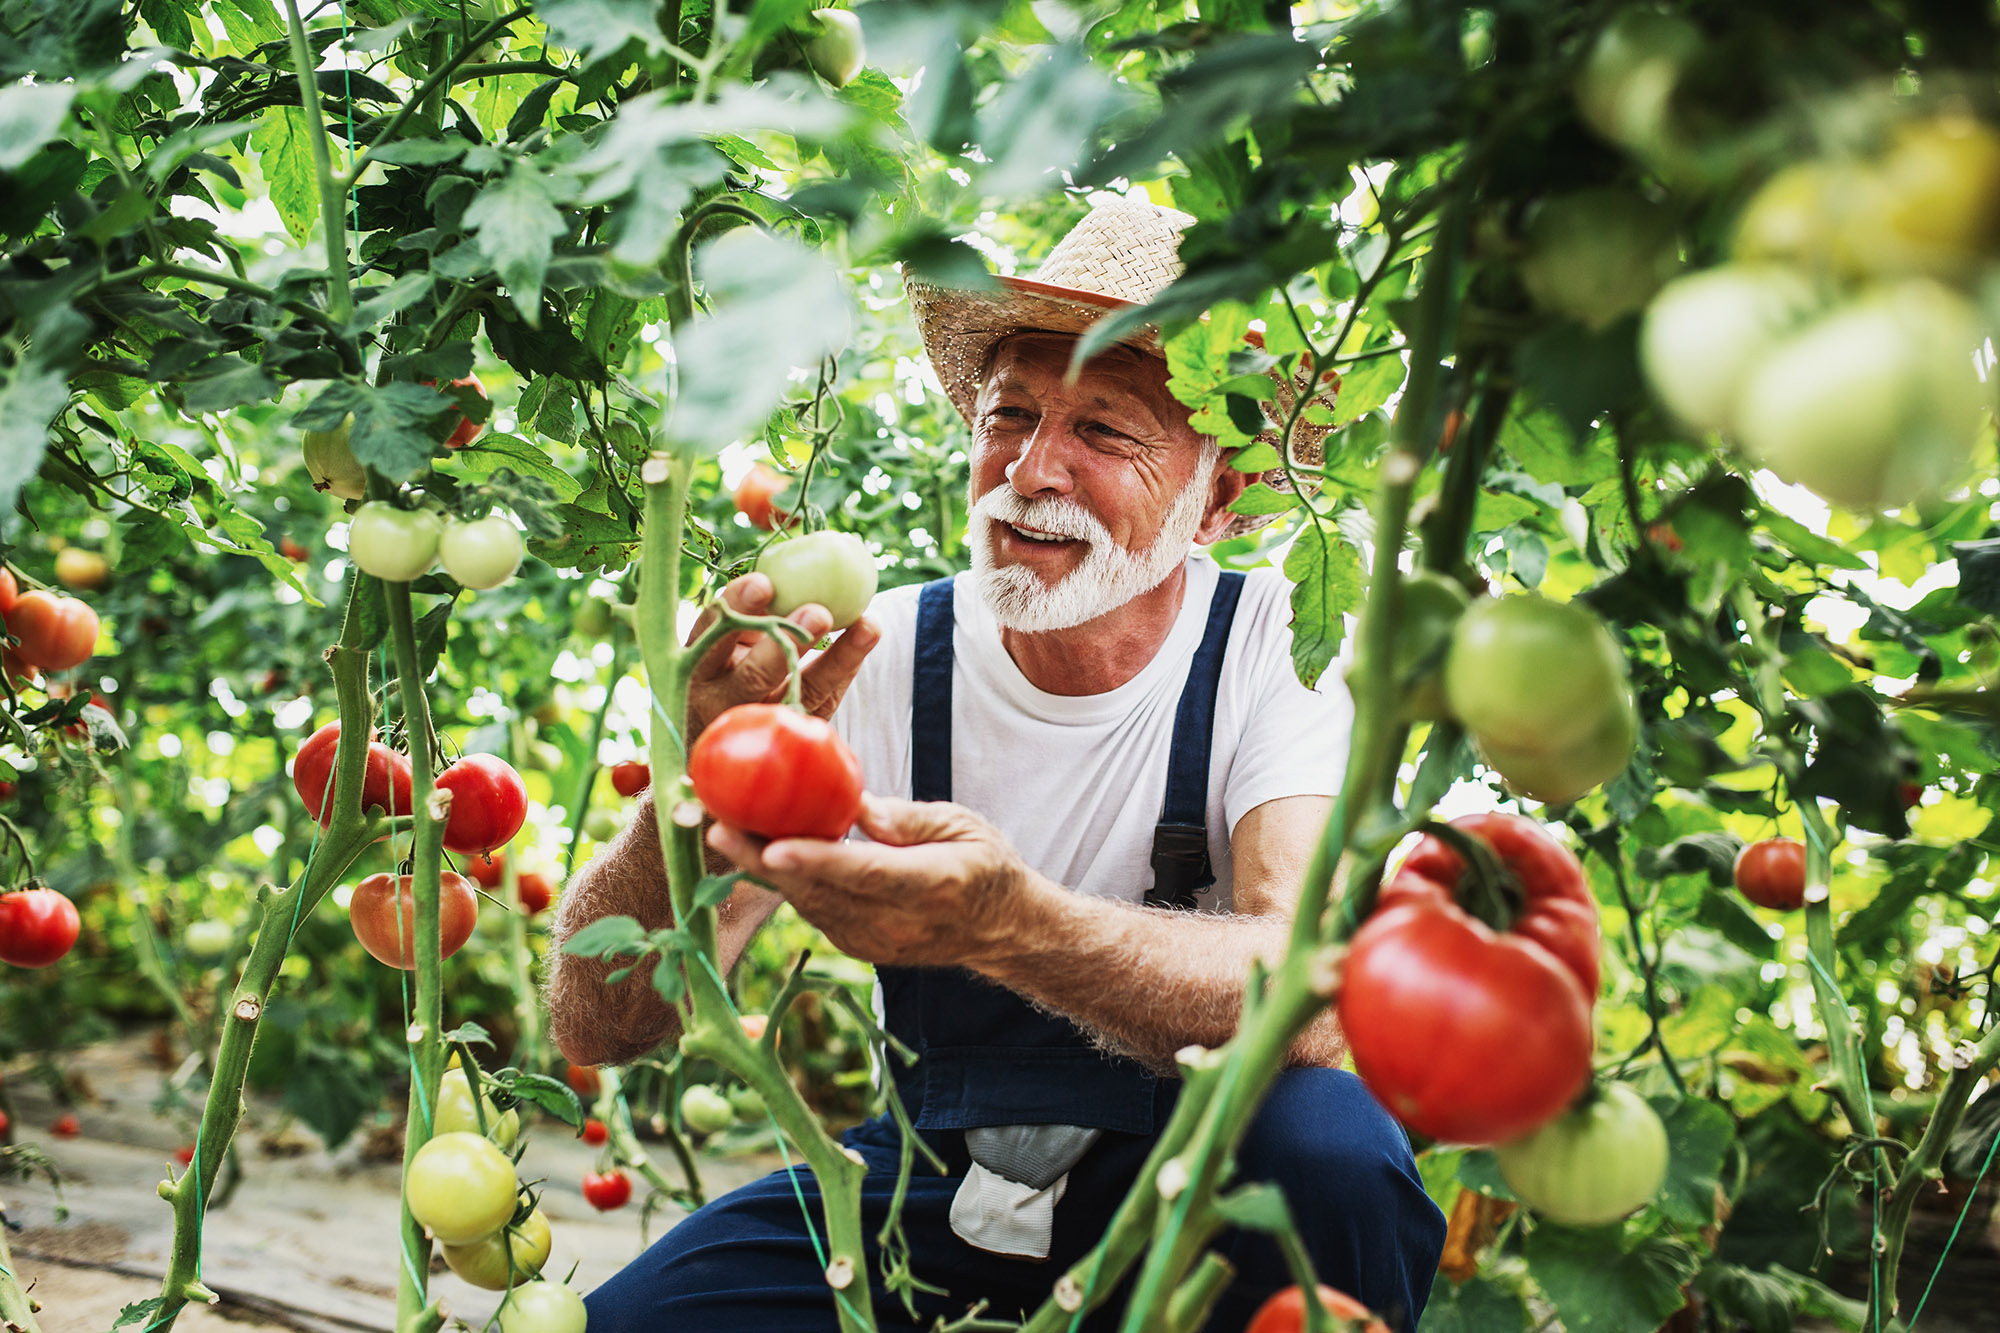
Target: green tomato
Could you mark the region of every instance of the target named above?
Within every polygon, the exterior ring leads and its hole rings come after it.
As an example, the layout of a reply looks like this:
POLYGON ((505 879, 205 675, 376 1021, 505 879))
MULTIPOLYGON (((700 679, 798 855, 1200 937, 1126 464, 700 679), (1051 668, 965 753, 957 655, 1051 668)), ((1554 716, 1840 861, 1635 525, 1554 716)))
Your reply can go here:
POLYGON ((680 1103, 681 1116, 689 1128, 700 1134, 714 1134, 734 1123, 735 1113, 728 1100, 714 1088, 706 1085, 694 1085, 685 1090, 680 1103))
POLYGON ((192 921, 185 931, 184 942, 189 953, 197 958, 214 960, 226 953, 234 937, 234 929, 227 922, 210 919, 192 921))
POLYGON ((1610 632, 1584 607, 1530 594, 1478 601, 1465 612, 1454 631, 1445 666, 1445 689, 1452 711, 1482 748, 1548 754, 1580 745, 1602 731, 1616 710, 1632 707, 1625 656, 1610 632))
POLYGON ((304 461, 317 489, 324 490, 344 499, 360 499, 365 496, 367 481, 366 469, 354 456, 349 443, 352 418, 350 414, 335 431, 305 431, 303 445, 304 461))
POLYGON ((1626 1083, 1603 1085, 1588 1103, 1565 1113, 1528 1136, 1497 1148, 1498 1164, 1509 1187, 1522 1202, 1552 1220, 1578 1227, 1613 1223, 1653 1199, 1664 1182, 1670 1153, 1667 1135, 1659 1115, 1626 1083))
POLYGON ((1551 198, 1543 202, 1526 226, 1527 252, 1519 264, 1520 277, 1531 298, 1543 309, 1598 331, 1641 309, 1678 266, 1674 221, 1668 210, 1624 189, 1596 188, 1551 198))
POLYGON ((617 836, 623 826, 616 814, 604 807, 593 807, 586 813, 583 826, 585 832, 594 840, 601 843, 607 843, 617 836))
POLYGON ((350 521, 349 556, 361 571, 389 582, 407 582, 426 572, 435 562, 442 526, 436 514, 423 510, 406 510, 384 501, 371 501, 361 506, 350 521))
POLYGON ((753 1087, 745 1085, 730 1089, 728 1100, 733 1113, 741 1121, 757 1121, 765 1119, 768 1114, 767 1104, 761 1094, 753 1087))
POLYGON ((467 1245, 494 1234, 510 1220, 515 1212, 518 1184, 512 1162, 493 1142, 472 1132, 455 1132, 438 1135, 423 1144, 407 1166, 404 1196, 413 1217, 444 1244, 467 1245))
POLYGON ((1843 220, 1850 208, 1866 192, 1862 169, 1849 161, 1816 159, 1793 163, 1773 174, 1750 199, 1739 216, 1733 233, 1732 254, 1740 261, 1768 260, 1796 264, 1815 272, 1850 272, 1856 266, 1844 252, 1846 240, 1843 220))
POLYGON ((524 555, 524 543, 519 530, 505 518, 495 514, 468 522, 453 521, 446 524, 439 542, 439 557, 446 573, 468 589, 492 590, 513 579, 524 555))
POLYGON ((552 1232, 548 1219, 540 1208, 536 1208, 519 1225, 467 1245, 443 1245, 444 1260, 454 1273, 472 1285, 489 1290, 506 1290, 510 1285, 520 1286, 540 1273, 552 1250, 552 1232))
POLYGON ((865 64, 866 50, 860 21, 852 11, 822 7, 811 12, 820 25, 820 32, 806 43, 805 54, 811 68, 836 89, 847 85, 865 64))
POLYGON ((1599 727, 1581 740, 1561 748, 1506 747, 1482 740, 1477 747, 1486 765, 1498 773, 1512 792, 1553 805, 1574 800, 1623 772, 1630 763, 1637 733, 1637 713, 1629 698, 1620 701, 1601 721, 1599 727))
POLYGON ((1877 510, 1906 504, 1941 490, 1964 476, 1992 404, 1991 388, 1978 380, 1972 356, 1988 334, 1979 310, 1957 293, 1925 278, 1865 291, 1773 349, 1748 376, 1738 408, 1738 438, 1747 456, 1785 480, 1801 484, 1830 503, 1877 510))
POLYGON ((579 605, 573 619, 573 627, 576 633, 584 637, 598 638, 610 632, 613 622, 610 604, 604 598, 588 597, 579 605))
POLYGON ((821 531, 768 546, 757 561, 756 569, 770 577, 774 591, 771 612, 782 616, 813 602, 827 608, 836 629, 848 627, 861 617, 877 589, 878 570, 863 540, 853 533, 821 531))
POLYGON ((1782 337, 1805 322, 1824 304, 1819 288, 1793 266, 1777 264, 1732 264, 1681 277, 1667 284, 1647 307, 1639 351, 1648 380, 1659 399, 1685 423, 1706 430, 1732 432, 1741 389, 1750 374, 1782 337))
POLYGON ((1685 68, 1698 56, 1703 41, 1697 28, 1679 16, 1646 10, 1622 10, 1604 27, 1578 74, 1575 91, 1580 117, 1600 135, 1650 161, 1671 152, 1677 139, 1670 111, 1671 98, 1685 68))
MULTIPOLYGON (((461 1132, 479 1135, 479 1121, 468 1079, 462 1068, 449 1068, 442 1076, 435 1109, 434 1132, 440 1134, 461 1132)), ((520 1118, 512 1107, 503 1113, 497 1110, 491 1100, 482 1095, 488 1136, 503 1150, 512 1147, 518 1135, 520 1118)))
POLYGON ((1460 583, 1442 574, 1426 570, 1413 573, 1403 581, 1399 623, 1396 630, 1395 669, 1405 719, 1437 722, 1450 712, 1444 692, 1441 669, 1453 629, 1469 603, 1468 594, 1460 583))
POLYGON ((581 1297, 561 1284, 537 1279, 516 1287, 503 1302, 496 1313, 501 1333, 586 1333, 587 1311, 581 1297))

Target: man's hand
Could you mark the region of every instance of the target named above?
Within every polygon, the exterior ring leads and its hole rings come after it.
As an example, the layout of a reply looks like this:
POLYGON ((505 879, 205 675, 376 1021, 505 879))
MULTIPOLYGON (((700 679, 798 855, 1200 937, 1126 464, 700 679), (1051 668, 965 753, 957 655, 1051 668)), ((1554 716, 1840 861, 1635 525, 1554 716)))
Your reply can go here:
MULTIPOLYGON (((770 635, 757 630, 726 636, 696 664, 689 685, 689 744, 722 711, 737 704, 780 701, 786 684, 786 654, 770 635)), ((867 655, 879 640, 878 628, 864 616, 842 633, 829 647, 803 664, 800 679, 803 707, 818 717, 830 718, 867 655)), ((732 581, 722 590, 721 599, 732 608, 747 615, 767 615, 774 592, 768 576, 755 572, 732 581)), ((816 642, 831 629, 831 616, 823 606, 807 603, 787 617, 816 642)), ((696 622, 692 637, 698 637, 715 621, 717 612, 711 607, 696 622)))
POLYGON ((847 955, 876 964, 976 967, 1004 956, 1039 882, 997 829, 963 806, 945 802, 919 803, 866 795, 858 826, 874 843, 837 842, 814 839, 765 840, 720 822, 709 831, 709 845, 773 887, 847 955))

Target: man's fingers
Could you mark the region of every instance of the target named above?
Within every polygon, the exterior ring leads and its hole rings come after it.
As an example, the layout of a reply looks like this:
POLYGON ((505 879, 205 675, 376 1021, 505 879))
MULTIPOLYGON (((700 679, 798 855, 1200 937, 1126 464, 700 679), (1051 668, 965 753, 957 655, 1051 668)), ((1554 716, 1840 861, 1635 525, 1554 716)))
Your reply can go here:
POLYGON ((801 676, 801 702, 807 711, 822 717, 830 716, 853 681, 867 655, 880 640, 880 629, 870 620, 863 618, 853 623, 821 653, 804 667, 801 676))
POLYGON ((948 802, 917 802, 865 793, 858 825, 865 834, 876 842, 890 846, 901 847, 954 839, 964 832, 961 807, 948 802))
MULTIPOLYGON (((723 588, 719 600, 737 612, 749 615, 767 614, 773 595, 773 588, 767 575, 754 572, 733 580, 723 588)), ((729 636, 720 641, 697 665, 695 672, 697 678, 714 675, 727 668, 729 660, 741 636, 729 636)), ((690 638, 691 643, 711 626, 720 613, 712 604, 703 610, 696 622, 690 638)))

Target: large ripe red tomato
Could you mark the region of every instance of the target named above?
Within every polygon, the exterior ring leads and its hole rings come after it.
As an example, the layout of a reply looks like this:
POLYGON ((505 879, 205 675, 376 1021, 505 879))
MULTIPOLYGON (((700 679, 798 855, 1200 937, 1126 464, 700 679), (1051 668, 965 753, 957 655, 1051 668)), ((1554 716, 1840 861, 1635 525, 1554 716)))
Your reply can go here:
POLYGON ((610 773, 611 784, 618 795, 625 797, 638 796, 650 783, 650 766, 639 761, 625 761, 612 766, 610 773))
POLYGON ((18 599, 19 593, 17 580, 12 570, 0 565, 0 615, 10 612, 18 599))
POLYGON ((1739 852, 1734 864, 1735 885, 1749 901, 1763 907, 1787 911, 1799 909, 1804 903, 1806 883, 1805 859, 1806 849, 1802 843, 1791 838, 1775 837, 1748 845, 1739 852))
POLYGON ((526 793, 520 774, 507 762, 492 754, 466 755, 439 775, 435 785, 454 794, 442 843, 447 850, 462 854, 485 852, 505 844, 518 833, 526 818, 526 793))
MULTIPOLYGON (((1305 1326, 1305 1297, 1302 1287, 1292 1286, 1277 1293, 1258 1309, 1245 1329, 1245 1333, 1301 1333, 1305 1326)), ((1386 1325, 1374 1318, 1368 1308, 1355 1298, 1321 1283, 1317 1289, 1320 1301, 1337 1322, 1336 1327, 1355 1328, 1367 1333, 1388 1333, 1386 1325)))
POLYGON ((1589 1079, 1593 1038, 1591 1012, 1598 981, 1598 917, 1578 861, 1534 821, 1508 814, 1480 814, 1453 820, 1453 826, 1489 845, 1519 892, 1520 911, 1507 930, 1498 932, 1460 907, 1454 892, 1468 871, 1458 854, 1439 838, 1427 836, 1384 886, 1375 911, 1352 940, 1338 1012, 1358 1072, 1395 1116, 1427 1136, 1455 1143, 1487 1144, 1525 1135, 1567 1107, 1589 1079))
MULTIPOLYGON (((295 787, 308 812, 317 814, 323 826, 332 823, 333 799, 330 789, 341 725, 337 720, 320 727, 300 747, 294 759, 293 772, 295 787)), ((408 756, 391 750, 371 734, 363 776, 361 801, 364 810, 379 809, 401 816, 410 815, 412 776, 408 756)))
MULTIPOLYGON (((415 970, 415 907, 412 889, 413 876, 378 873, 365 878, 355 889, 349 906, 351 923, 359 943, 378 961, 405 970, 415 970)), ((477 897, 469 882, 453 872, 442 873, 440 899, 440 941, 442 958, 457 952, 471 936, 477 917, 477 897)))
POLYGON ((773 499, 789 484, 786 477, 767 465, 758 462, 734 489, 733 498, 736 508, 755 527, 768 531, 776 526, 789 524, 789 515, 773 508, 773 499))
POLYGON ((582 1192, 587 1202, 600 1211, 610 1211, 622 1207, 629 1201, 632 1191, 631 1181, 623 1170, 615 1169, 607 1172, 586 1174, 582 1183, 582 1192))
POLYGON ((860 764, 828 722, 779 704, 743 704, 726 710, 713 721, 696 742, 689 756, 688 775, 697 797, 717 819, 766 837, 841 838, 858 818, 863 787, 860 764))
POLYGON ((81 922, 74 903, 66 896, 49 888, 34 888, 0 895, 0 961, 24 968, 46 967, 62 959, 77 942, 81 922))
POLYGON ((40 589, 21 594, 5 614, 6 630, 21 642, 15 651, 20 659, 46 670, 65 670, 79 665, 91 657, 99 634, 99 619, 95 611, 80 599, 64 597, 40 589))

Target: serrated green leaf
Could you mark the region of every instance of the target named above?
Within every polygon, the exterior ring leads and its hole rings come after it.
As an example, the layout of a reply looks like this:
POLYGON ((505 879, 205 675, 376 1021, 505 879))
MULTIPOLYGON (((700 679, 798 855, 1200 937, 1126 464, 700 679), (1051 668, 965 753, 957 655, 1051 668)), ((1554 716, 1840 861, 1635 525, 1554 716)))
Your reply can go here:
POLYGON ((75 85, 57 83, 21 85, 0 88, 0 171, 11 172, 18 170, 60 131, 75 94, 75 85))
POLYGON ((1406 374, 1406 367, 1399 353, 1374 358, 1343 374, 1336 398, 1334 425, 1344 425, 1384 405, 1401 386, 1406 374))
POLYGON ((1612 1228, 1574 1229, 1544 1222, 1529 1237, 1524 1247, 1529 1271, 1555 1308, 1568 1333, 1628 1333, 1635 1329, 1656 1329, 1684 1303, 1681 1288, 1693 1278, 1700 1265, 1694 1251, 1681 1242, 1657 1235, 1640 1240, 1628 1250, 1620 1232, 1612 1228))
POLYGON ((1419 1328, 1419 1333, 1526 1333, 1537 1326, 1520 1294, 1488 1278, 1477 1276, 1459 1286, 1440 1273, 1435 1279, 1419 1328))
POLYGON ((480 249, 498 272, 523 320, 532 327, 539 324, 542 302, 542 285, 555 241, 567 228, 556 206, 547 179, 529 163, 518 163, 505 176, 481 190, 464 214, 465 225, 475 233, 480 249))
POLYGON ((1296 493, 1279 491, 1261 482, 1257 482, 1246 488, 1229 507, 1230 512, 1245 515, 1266 515, 1286 512, 1296 507, 1300 502, 1296 493))
POLYGON ((270 199, 292 237, 303 245, 308 239, 320 209, 310 141, 311 125, 300 107, 276 106, 266 110, 248 144, 258 155, 258 164, 268 186, 270 199))
POLYGON ((1722 1164, 1735 1135, 1734 1122, 1726 1110, 1712 1102, 1696 1099, 1655 1098, 1651 1100, 1667 1131, 1670 1149, 1667 1179, 1655 1203, 1675 1225, 1701 1228, 1715 1222, 1715 1208, 1722 1164))
POLYGON ((586 957, 608 957, 630 951, 644 942, 648 933, 635 918, 624 916, 613 916, 599 919, 577 931, 563 945, 563 953, 586 957))
POLYGON ((1330 530, 1313 526, 1302 532, 1288 553, 1283 571, 1295 584, 1291 597, 1292 659, 1297 676, 1309 689, 1317 686, 1321 674, 1336 656, 1345 636, 1344 616, 1358 607, 1367 583, 1356 551, 1330 530))

